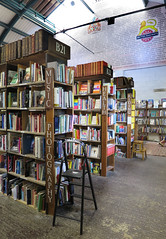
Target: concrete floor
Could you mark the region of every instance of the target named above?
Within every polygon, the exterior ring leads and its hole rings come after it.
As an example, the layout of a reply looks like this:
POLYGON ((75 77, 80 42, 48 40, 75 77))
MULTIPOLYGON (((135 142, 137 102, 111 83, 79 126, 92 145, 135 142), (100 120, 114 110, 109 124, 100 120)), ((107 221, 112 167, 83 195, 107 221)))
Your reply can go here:
POLYGON ((116 168, 115 173, 111 172, 107 178, 101 177, 93 176, 93 180, 98 206, 98 210, 94 211, 93 203, 87 201, 86 205, 84 221, 84 232, 82 236, 79 235, 79 223, 58 217, 57 222, 55 227, 52 227, 52 217, 38 212, 34 209, 17 202, 0 193, 0 239, 42 239, 49 238, 64 239, 78 238, 87 239, 91 238, 98 239, 162 239, 166 238, 166 157, 148 156, 147 160, 143 161, 139 158, 135 159, 130 159, 120 158, 116 160, 116 168))

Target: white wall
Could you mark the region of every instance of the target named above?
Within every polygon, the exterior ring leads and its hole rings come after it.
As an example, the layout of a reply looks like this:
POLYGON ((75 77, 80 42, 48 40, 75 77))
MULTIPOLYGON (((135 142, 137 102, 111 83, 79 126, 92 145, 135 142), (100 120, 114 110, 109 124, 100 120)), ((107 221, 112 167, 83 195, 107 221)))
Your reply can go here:
POLYGON ((154 92, 154 89, 166 89, 166 66, 159 66, 161 67, 146 68, 142 69, 126 70, 123 73, 124 76, 128 77, 132 76, 134 80, 134 87, 136 90, 136 99, 140 99, 138 100, 145 99, 143 100, 153 99, 158 100, 156 99, 166 98, 166 91, 165 92, 154 92))
MULTIPOLYGON (((166 7, 160 8, 115 19, 115 25, 107 25, 107 21, 102 23, 102 30, 92 34, 88 34, 87 26, 66 32, 80 42, 93 52, 90 52, 64 34, 58 34, 56 38, 67 44, 71 47, 71 59, 67 62, 71 66, 75 66, 77 65, 100 60, 104 60, 113 66, 114 76, 119 76, 123 75, 133 77, 137 94, 137 99, 148 99, 152 98, 157 99, 166 98, 166 92, 154 92, 154 89, 159 88, 166 88, 166 7), (136 40, 136 36, 138 35, 140 28, 141 21, 146 21, 149 19, 156 19, 157 23, 156 27, 159 32, 159 36, 154 37, 150 42, 144 42, 140 40, 136 40)), ((111 15, 106 15, 108 11, 100 11, 100 18, 104 18, 111 15)), ((126 8, 123 12, 129 12, 126 8)), ((115 12, 113 15, 119 14, 115 12)))

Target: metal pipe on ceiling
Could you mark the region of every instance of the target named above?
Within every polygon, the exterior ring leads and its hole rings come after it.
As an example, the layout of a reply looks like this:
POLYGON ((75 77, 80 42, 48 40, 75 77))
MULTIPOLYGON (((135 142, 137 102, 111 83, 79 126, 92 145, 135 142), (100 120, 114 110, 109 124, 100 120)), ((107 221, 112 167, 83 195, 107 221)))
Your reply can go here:
POLYGON ((134 14, 146 11, 155 9, 157 8, 166 7, 166 3, 164 4, 162 4, 147 8, 134 11, 122 14, 121 14, 114 16, 105 18, 98 20, 83 24, 73 27, 66 29, 64 29, 60 31, 55 33, 55 35, 61 33, 65 33, 67 31, 76 29, 82 27, 97 23, 105 21, 114 23, 114 21, 117 17, 118 18, 126 16, 133 14, 134 14))

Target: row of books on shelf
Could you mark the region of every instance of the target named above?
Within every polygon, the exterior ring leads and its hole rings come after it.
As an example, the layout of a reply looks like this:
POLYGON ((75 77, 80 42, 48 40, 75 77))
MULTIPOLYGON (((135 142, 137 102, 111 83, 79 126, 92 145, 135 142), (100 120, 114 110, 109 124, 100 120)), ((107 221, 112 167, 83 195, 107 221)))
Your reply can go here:
POLYGON ((127 109, 127 102, 118 101, 117 99, 117 102, 116 107, 118 111, 126 111, 127 109))
POLYGON ((146 113, 145 110, 135 110, 135 116, 138 117, 146 117, 146 113))
POLYGON ((138 133, 146 133, 147 131, 147 127, 145 126, 140 126, 142 127, 138 127, 138 133))
POLYGON ((163 134, 166 133, 166 127, 160 127, 162 126, 155 127, 143 126, 138 128, 138 132, 139 134, 144 133, 151 133, 149 132, 154 133, 152 132, 157 133, 163 134))
POLYGON ((30 91, 32 90, 26 91, 28 90, 19 92, 19 98, 18 95, 18 90, 16 89, 9 92, 8 93, 8 107, 16 107, 20 108, 35 107, 44 107, 45 105, 45 91, 43 90, 36 90, 30 91))
POLYGON ((74 135, 75 139, 78 139, 88 141, 96 141, 100 142, 101 138, 101 132, 100 128, 99 130, 95 128, 91 128, 87 127, 87 129, 74 129, 74 135))
POLYGON ((95 114, 90 113, 83 115, 84 114, 74 115, 74 122, 75 126, 77 124, 81 125, 79 124, 84 125, 97 125, 101 126, 101 114, 97 113, 95 114))
MULTIPOLYGON (((45 107, 45 90, 35 90, 35 88, 32 89, 34 90, 23 89, 25 90, 16 89, 8 92, 8 107, 17 107, 21 108, 36 107, 45 107)), ((54 89, 54 105, 55 107, 68 108, 73 108, 73 96, 72 91, 63 91, 65 90, 61 87, 57 87, 55 88, 54 89)))
POLYGON ((166 128, 164 127, 165 128, 161 127, 152 127, 154 128, 150 127, 147 127, 147 133, 153 133, 166 134, 166 128))
POLYGON ((125 113, 116 113, 116 121, 125 122, 126 122, 127 118, 127 114, 125 113))
POLYGON ((110 126, 116 124, 116 114, 114 113, 108 113, 108 117, 107 120, 108 126, 110 126))
POLYGON ((89 96, 88 95, 88 99, 84 99, 80 98, 74 99, 74 109, 85 110, 97 109, 101 109, 101 95, 99 99, 93 98, 89 96))
POLYGON ((123 89, 121 90, 117 90, 116 93, 116 98, 119 99, 126 99, 127 101, 127 90, 123 89))
MULTIPOLYGON (((85 146, 88 158, 89 157, 96 158, 100 158, 101 154, 101 145, 95 146, 94 146, 90 144, 85 144, 85 146)), ((74 153, 77 155, 83 155, 83 147, 79 144, 75 144, 74 153)))
POLYGON ((73 115, 63 114, 59 115, 54 117, 54 126, 55 134, 63 133, 72 132, 73 130, 73 115))
POLYGON ((61 87, 55 87, 54 90, 54 105, 55 107, 68 108, 73 108, 73 94, 71 90, 67 91, 63 91, 65 90, 61 87))
POLYGON ((22 175, 26 177, 31 177, 36 180, 39 180, 44 181, 45 179, 45 163, 39 162, 41 163, 38 163, 31 159, 27 159, 25 160, 21 157, 16 155, 12 155, 10 153, 7 157, 7 168, 8 172, 13 172, 17 174, 22 175))
POLYGON ((147 124, 147 118, 138 118, 137 121, 138 125, 147 124))
POLYGON ((127 126, 121 125, 116 125, 116 133, 127 133, 127 126))
POLYGON ((53 35, 42 29, 40 29, 33 34, 29 36, 25 37, 21 40, 16 41, 8 44, 3 45, 1 48, 1 55, 0 60, 1 58, 1 63, 5 63, 7 61, 15 60, 15 59, 30 55, 36 53, 40 51, 48 50, 50 39, 53 43, 55 40, 53 37, 53 35))
POLYGON ((4 113, 0 113, 0 129, 6 129, 6 114, 4 113))
POLYGON ((159 119, 157 118, 153 118, 155 119, 151 118, 149 119, 148 117, 147 122, 147 124, 152 125, 166 125, 166 119, 164 118, 159 119))
POLYGON ((161 98, 163 99, 158 100, 160 99, 154 100, 155 99, 141 100, 136 100, 136 108, 147 108, 145 107, 150 108, 159 108, 161 107, 166 108, 166 98, 161 98))
POLYGON ((127 145, 127 137, 125 136, 126 137, 122 137, 118 135, 115 137, 115 144, 120 145, 125 145, 123 146, 127 145))
POLYGON ((0 91, 0 108, 5 108, 6 106, 6 91, 0 91))
POLYGON ((147 117, 165 117, 166 115, 166 110, 155 110, 149 109, 147 112, 147 117))
POLYGON ((77 83, 77 81, 74 85, 74 94, 76 95, 80 95, 95 94, 101 94, 101 80, 97 81, 92 81, 77 83))
MULTIPOLYGON (((6 78, 6 74, 5 72, 1 72, 0 84, 1 88, 3 86, 9 85, 22 84, 40 82, 44 82, 45 80, 45 69, 46 67, 38 63, 30 61, 28 67, 24 65, 18 64, 17 67, 10 65, 7 67, 9 68, 7 72, 7 81, 6 78)), ((74 81, 74 72, 73 67, 68 67, 64 64, 58 64, 57 62, 53 62, 53 66, 54 65, 58 66, 56 70, 54 67, 56 76, 55 75, 55 80, 64 83, 72 84, 74 81)))
POLYGON ((115 95, 116 95, 116 86, 117 85, 113 84, 112 80, 113 82, 113 78, 112 77, 111 82, 108 83, 104 82, 103 81, 103 86, 107 86, 108 92, 108 94, 115 95))
POLYGON ((14 200, 20 200, 24 202, 28 205, 31 205, 39 211, 41 211, 45 210, 45 193, 46 195, 44 188, 40 186, 26 181, 20 178, 14 178, 9 180, 9 195, 13 197, 14 200))
POLYGON ((12 70, 9 69, 8 72, 7 85, 24 84, 32 82, 44 82, 45 78, 45 66, 41 65, 37 63, 30 62, 28 67, 23 65, 18 64, 16 69, 14 70, 11 66, 12 70))
POLYGON ((43 158, 44 160, 45 152, 45 138, 42 136, 36 136, 29 134, 23 134, 23 135, 15 133, 8 133, 8 148, 9 152, 12 152, 21 154, 25 155, 27 154, 31 154, 40 159, 43 158))
POLYGON ((75 67, 69 67, 62 63, 58 63, 57 61, 53 62, 48 62, 47 65, 48 68, 54 68, 54 73, 55 73, 54 77, 55 81, 61 82, 62 83, 72 84, 74 83, 74 79, 75 71, 76 71, 75 67))
MULTIPOLYGON (((92 144, 86 144, 85 147, 86 145, 87 156, 90 157, 96 158, 100 157, 101 153, 101 145, 95 146, 90 145, 92 144)), ((83 148, 81 144, 71 143, 69 143, 69 144, 65 146, 69 148, 66 150, 67 154, 67 155, 72 154, 79 155, 83 155, 83 148)), ((55 152, 55 158, 59 158, 63 157, 63 149, 62 145, 63 141, 61 140, 55 140, 55 144, 54 142, 55 148, 54 146, 55 152)))
POLYGON ((112 66, 107 63, 108 62, 102 61, 96 61, 98 62, 94 62, 83 64, 77 65, 76 68, 76 76, 79 77, 94 75, 105 74, 107 73, 105 69, 105 68, 109 68, 111 72, 111 78, 112 76, 112 66))
POLYGON ((8 129, 15 130, 25 130, 27 131, 40 133, 41 132, 45 132, 45 114, 40 113, 36 114, 34 114, 26 115, 26 121, 24 117, 24 123, 22 120, 23 117, 21 113, 15 113, 9 112, 8 115, 8 129), (23 126, 24 124, 24 128, 23 126))

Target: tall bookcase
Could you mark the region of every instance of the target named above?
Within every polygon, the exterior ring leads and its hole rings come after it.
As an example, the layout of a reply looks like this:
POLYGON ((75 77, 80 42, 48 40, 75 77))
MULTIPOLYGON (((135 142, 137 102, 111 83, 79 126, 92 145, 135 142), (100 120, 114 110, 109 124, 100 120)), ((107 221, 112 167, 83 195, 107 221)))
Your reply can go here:
POLYGON ((134 141, 134 137, 135 113, 135 92, 132 88, 132 81, 129 79, 125 77, 116 77, 114 78, 114 82, 116 85, 116 98, 117 102, 116 117, 116 129, 115 136, 116 134, 115 141, 116 145, 121 151, 121 152, 125 153, 126 157, 127 158, 131 158, 131 154, 132 142, 134 141))
POLYGON ((138 135, 139 139, 153 141, 159 141, 165 136, 166 132, 166 109, 162 104, 158 104, 155 106, 152 104, 148 106, 148 101, 144 100, 140 100, 142 101, 137 101, 136 113, 136 117, 138 124, 138 135))
POLYGON ((135 118, 137 122, 138 128, 138 139, 141 140, 147 140, 147 102, 146 100, 142 100, 142 101, 137 100, 136 103, 135 118))
POLYGON ((70 57, 70 47, 53 38, 54 37, 41 29, 33 35, 14 44, 7 45, 2 48, 0 70, 1 74, 0 89, 1 104, 0 109, 0 117, 3 118, 0 130, 1 142, 0 154, 1 158, 0 165, 0 172, 7 172, 7 178, 2 191, 27 204, 32 204, 40 210, 44 210, 49 214, 53 214, 55 195, 55 159, 59 160, 62 155, 62 140, 68 137, 72 137, 73 131, 73 83, 71 77, 71 69, 67 67, 67 61, 70 57), (17 45, 17 49, 11 48, 17 45))
MULTIPOLYGON (((114 112, 115 102, 115 87, 114 89, 114 93, 109 90, 114 88, 111 84, 112 70, 108 67, 106 62, 100 61, 77 66, 77 76, 74 80, 75 84, 74 87, 74 135, 76 139, 80 139, 86 143, 87 152, 90 163, 91 169, 91 173, 97 174, 102 176, 106 176, 108 170, 114 170, 115 164, 115 160, 114 156, 115 150, 115 139, 114 118, 115 110, 114 112), (108 119, 108 118, 110 118, 110 123, 108 119)), ((79 148, 76 151, 75 157, 79 158, 82 154, 79 148)))

